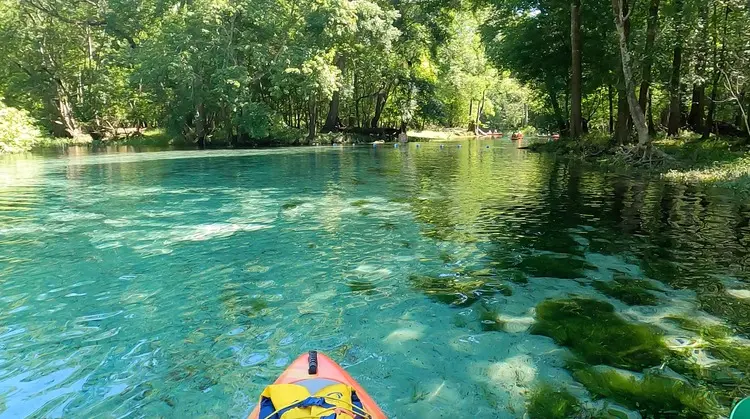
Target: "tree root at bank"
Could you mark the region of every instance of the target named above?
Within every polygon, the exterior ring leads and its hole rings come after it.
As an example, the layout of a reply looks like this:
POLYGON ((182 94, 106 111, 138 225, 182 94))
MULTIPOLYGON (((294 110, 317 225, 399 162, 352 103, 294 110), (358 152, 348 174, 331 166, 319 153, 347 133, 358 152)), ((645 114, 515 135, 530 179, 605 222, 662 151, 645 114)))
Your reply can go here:
MULTIPOLYGON (((668 166, 674 163, 674 158, 658 148, 650 145, 644 147, 636 145, 619 146, 612 150, 609 160, 613 163, 631 166, 643 167, 647 167, 651 168, 668 166)), ((595 157, 594 154, 588 157, 595 157)))

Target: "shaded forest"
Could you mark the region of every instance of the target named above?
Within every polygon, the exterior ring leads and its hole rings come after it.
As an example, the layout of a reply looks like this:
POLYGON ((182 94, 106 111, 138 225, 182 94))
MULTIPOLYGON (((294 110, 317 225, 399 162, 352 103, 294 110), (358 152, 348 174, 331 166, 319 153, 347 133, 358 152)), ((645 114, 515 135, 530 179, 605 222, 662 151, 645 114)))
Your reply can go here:
POLYGON ((3 121, 0 140, 11 151, 37 136, 115 138, 158 127, 191 143, 236 146, 274 141, 284 144, 306 144, 325 133, 347 130, 366 132, 464 126, 468 131, 521 129, 557 132, 575 138, 590 132, 611 134, 612 144, 647 144, 660 132, 675 136, 689 130, 708 138, 712 134, 748 137, 747 94, 750 58, 750 13, 745 0, 652 0, 641 2, 617 0, 583 3, 579 0, 477 0, 473 1, 283 0, 0 0, 0 96, 3 121))

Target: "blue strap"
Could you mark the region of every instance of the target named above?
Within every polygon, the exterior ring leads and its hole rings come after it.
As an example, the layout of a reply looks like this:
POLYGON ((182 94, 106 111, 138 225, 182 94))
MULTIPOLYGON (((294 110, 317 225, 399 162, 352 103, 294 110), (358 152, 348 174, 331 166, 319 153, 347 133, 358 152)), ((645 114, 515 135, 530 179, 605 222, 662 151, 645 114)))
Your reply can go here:
MULTIPOLYGON (((320 397, 309 397, 301 401, 295 403, 284 408, 279 410, 273 418, 274 419, 279 418, 285 413, 289 410, 300 407, 309 407, 316 406, 326 408, 331 408, 335 407, 335 405, 327 403, 324 398, 320 397)), ((335 419, 335 413, 334 416, 335 419)))
MULTIPOLYGON (((365 410, 361 401, 355 391, 352 388, 351 396, 351 400, 353 405, 359 408, 359 412, 364 412, 365 410)), ((364 417, 360 415, 356 415, 358 416, 354 419, 364 419, 364 417)))

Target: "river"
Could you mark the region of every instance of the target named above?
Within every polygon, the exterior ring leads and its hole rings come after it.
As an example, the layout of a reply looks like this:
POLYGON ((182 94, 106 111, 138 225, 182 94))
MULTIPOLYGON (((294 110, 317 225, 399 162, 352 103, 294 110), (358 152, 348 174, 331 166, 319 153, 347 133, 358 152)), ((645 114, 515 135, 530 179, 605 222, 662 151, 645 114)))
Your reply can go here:
MULTIPOLYGON (((241 417, 248 414, 260 393, 300 352, 322 350, 348 369, 392 418, 475 417, 522 418, 532 390, 542 382, 568 390, 590 408, 613 408, 648 415, 727 415, 732 401, 750 392, 744 356, 750 353, 749 205, 732 191, 675 184, 631 173, 610 173, 519 149, 509 139, 459 142, 232 151, 189 151, 135 152, 127 147, 100 153, 74 148, 58 155, 0 156, 0 417, 241 417), (601 314, 571 313, 571 323, 585 318, 591 330, 639 324, 666 349, 649 364, 630 361, 633 348, 607 348, 619 354, 596 354, 573 334, 558 336, 567 323, 538 326, 543 301, 581 302, 583 298, 606 302, 601 314), (648 395, 596 391, 570 368, 574 357, 586 365, 600 363, 632 371, 633 381, 656 372, 685 385, 706 404, 694 407, 688 400, 650 400, 648 395)), ((618 338, 604 329, 601 345, 618 338)))

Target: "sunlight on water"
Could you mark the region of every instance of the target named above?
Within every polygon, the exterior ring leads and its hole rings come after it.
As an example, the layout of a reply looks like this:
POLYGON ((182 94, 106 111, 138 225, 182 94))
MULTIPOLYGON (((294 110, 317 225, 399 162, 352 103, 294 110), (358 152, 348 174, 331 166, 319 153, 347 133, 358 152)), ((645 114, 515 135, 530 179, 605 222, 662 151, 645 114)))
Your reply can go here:
POLYGON ((241 417, 250 411, 260 393, 299 353, 313 349, 325 351, 349 370, 392 417, 523 417, 532 390, 544 382, 569 390, 590 412, 611 408, 630 415, 659 416, 671 412, 709 416, 727 414, 729 405, 750 390, 750 299, 748 246, 750 211, 744 201, 724 192, 598 172, 516 149, 510 141, 497 140, 441 148, 435 144, 394 148, 332 147, 237 151, 187 151, 2 157, 0 165, 0 417, 188 416, 241 417), (682 396, 658 392, 677 385, 682 396))

